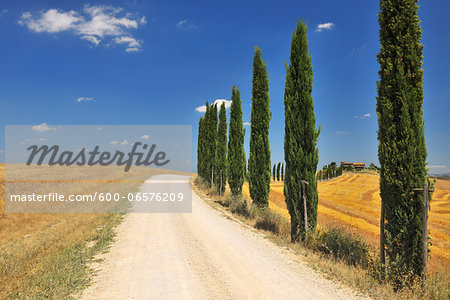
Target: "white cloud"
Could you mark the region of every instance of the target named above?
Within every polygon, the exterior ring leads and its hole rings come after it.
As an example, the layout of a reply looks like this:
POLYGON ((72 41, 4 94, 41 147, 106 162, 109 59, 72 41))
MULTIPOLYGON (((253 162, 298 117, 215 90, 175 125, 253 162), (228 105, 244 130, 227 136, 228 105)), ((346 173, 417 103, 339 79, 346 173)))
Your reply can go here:
POLYGON ((361 53, 365 51, 367 47, 367 44, 365 44, 359 47, 356 47, 352 48, 352 49, 349 54, 351 57, 351 55, 355 55, 361 53))
POLYGON ((84 35, 80 37, 81 39, 86 40, 90 42, 96 46, 98 46, 101 41, 101 40, 94 36, 86 35, 84 35))
POLYGON ((450 173, 450 166, 444 165, 431 165, 427 167, 431 168, 430 169, 430 173, 433 174, 439 174, 450 173))
POLYGON ((62 11, 57 9, 50 9, 45 12, 41 12, 41 15, 39 19, 34 19, 30 12, 26 12, 22 13, 21 17, 18 23, 23 26, 25 25, 31 30, 37 32, 45 32, 54 33, 71 29, 75 27, 77 23, 79 23, 83 20, 75 11, 71 10, 67 12, 62 11))
MULTIPOLYGON (((219 110, 222 103, 225 103, 225 108, 227 109, 231 107, 232 100, 220 99, 216 99, 213 104, 217 104, 217 110, 219 110)), ((194 109, 198 112, 206 112, 206 105, 202 105, 202 106, 197 107, 194 109)))
POLYGON ((129 144, 127 140, 124 140, 119 144, 124 145, 128 145, 129 144))
POLYGON ((216 99, 218 100, 214 100, 216 101, 213 103, 217 105, 217 109, 220 109, 220 106, 223 104, 221 103, 225 103, 225 108, 227 109, 231 107, 232 100, 231 102, 231 100, 221 99, 216 99))
POLYGON ((147 135, 144 135, 140 138, 145 139, 149 139, 149 135, 145 134, 147 135))
POLYGON ((32 126, 32 130, 34 131, 41 132, 52 131, 56 130, 56 128, 48 126, 46 123, 41 123, 43 124, 37 125, 32 126))
POLYGON ((198 112, 206 112, 206 105, 202 105, 202 106, 197 107, 194 109, 198 112))
POLYGON ((192 24, 186 20, 180 20, 176 25, 176 27, 186 29, 190 29, 194 30, 198 27, 192 24))
POLYGON ((135 47, 129 47, 128 49, 127 47, 125 51, 128 52, 135 52, 139 51, 139 48, 135 47))
POLYGON ((0 20, 7 12, 8 14, 8 10, 4 9, 0 12, 0 20))
POLYGON ((360 116, 358 115, 353 117, 361 119, 366 119, 371 117, 371 114, 369 113, 365 113, 367 114, 364 114, 360 116))
POLYGON ((116 140, 112 141, 109 143, 112 145, 117 145, 118 143, 118 141, 116 140))
POLYGON ((188 21, 186 20, 181 20, 175 25, 178 27, 180 27, 188 21))
POLYGON ((77 97, 77 102, 80 102, 93 101, 94 98, 92 97, 79 97, 78 99, 77 97))
POLYGON ((80 13, 73 10, 65 11, 58 9, 50 9, 46 11, 42 11, 39 16, 33 16, 29 11, 22 13, 18 23, 24 26, 35 32, 42 32, 55 33, 65 31, 71 31, 82 39, 88 41, 97 47, 104 39, 110 38, 115 44, 127 44, 126 52, 132 52, 127 49, 135 49, 139 50, 143 42, 132 37, 129 31, 147 23, 145 16, 141 17, 140 19, 134 18, 129 13, 122 17, 118 16, 123 13, 121 8, 116 8, 109 6, 90 6, 86 5, 80 13))
POLYGON ((128 45, 128 47, 138 47, 140 46, 140 42, 133 38, 128 36, 121 36, 123 37, 118 37, 114 39, 115 42, 119 44, 122 43, 127 43, 128 45))
POLYGON ((249 126, 252 124, 249 122, 244 122, 243 125, 245 126, 249 126))
POLYGON ((329 30, 335 27, 335 24, 331 22, 327 22, 327 23, 318 24, 317 28, 316 29, 317 32, 320 32, 324 30, 329 30))
POLYGON ((336 131, 335 134, 338 135, 348 135, 351 133, 347 131, 336 131))
POLYGON ((450 168, 448 166, 444 165, 432 165, 428 167, 432 168, 450 168))

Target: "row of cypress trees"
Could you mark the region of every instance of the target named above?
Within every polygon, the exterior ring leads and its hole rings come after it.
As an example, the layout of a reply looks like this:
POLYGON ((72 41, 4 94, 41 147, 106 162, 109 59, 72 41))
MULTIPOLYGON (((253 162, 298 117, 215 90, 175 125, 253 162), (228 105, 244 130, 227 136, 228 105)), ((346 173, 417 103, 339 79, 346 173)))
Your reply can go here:
MULTIPOLYGON (((426 257, 421 246, 424 209, 422 204, 423 195, 412 191, 427 182, 426 165, 427 152, 425 143, 423 117, 423 81, 421 32, 417 0, 380 0, 380 11, 378 18, 380 29, 380 51, 377 56, 380 67, 377 91, 378 138, 379 142, 378 153, 380 164, 380 192, 382 200, 381 235, 386 241, 381 250, 382 261, 386 252, 388 257, 387 264, 396 269, 398 274, 420 275, 425 273, 423 261, 426 257)), ((286 75, 284 101, 285 109, 285 127, 284 150, 286 164, 284 193, 291 220, 291 240, 295 242, 304 236, 304 208, 301 197, 306 196, 308 225, 312 231, 316 228, 318 199, 316 173, 318 158, 317 142, 320 130, 316 125, 312 95, 313 73, 307 38, 307 25, 300 19, 292 37, 289 63, 286 67, 286 75), (302 181, 306 188, 302 190, 302 181)), ((250 195, 256 205, 267 208, 271 174, 269 135, 269 125, 271 117, 267 65, 262 61, 260 48, 256 48, 253 63, 251 127, 248 172, 250 195)), ((228 147, 228 181, 234 194, 241 194, 245 171, 245 156, 243 149, 242 109, 238 91, 233 88, 233 99, 228 147)), ((199 160, 198 169, 200 176, 206 179, 210 177, 215 159, 224 158, 221 146, 216 158, 216 142, 217 108, 208 104, 206 115, 199 120, 199 160)), ((220 142, 223 143, 223 128, 222 128, 220 142)))
MULTIPOLYGON (((312 96, 312 69, 311 58, 308 51, 307 26, 303 21, 299 21, 292 37, 290 64, 286 66, 286 82, 284 99, 285 111, 285 155, 286 165, 280 173, 281 163, 274 167, 273 172, 277 180, 286 180, 284 191, 287 205, 291 218, 291 237, 294 242, 304 235, 304 206, 302 201, 304 192, 307 200, 307 211, 309 228, 314 230, 317 222, 317 184, 315 175, 318 161, 317 141, 320 129, 316 129, 314 107, 312 96), (302 191, 302 181, 307 181, 306 190, 302 191)), ((242 110, 239 89, 232 87, 232 102, 230 114, 230 129, 228 143, 228 154, 224 149, 226 138, 226 117, 224 105, 220 109, 218 130, 217 126, 217 106, 206 104, 206 115, 200 118, 199 124, 198 159, 198 172, 210 185, 225 188, 226 177, 233 195, 240 195, 246 171, 244 147, 244 131, 242 121, 242 110), (218 176, 218 170, 222 170, 222 177, 218 176)), ((266 68, 266 63, 263 62, 261 49, 256 47, 253 62, 251 122, 250 135, 250 150, 247 176, 250 194, 254 204, 263 208, 268 207, 271 176, 271 169, 269 135, 269 128, 271 117, 268 74, 266 68)))
POLYGON ((284 163, 279 162, 278 164, 274 164, 273 166, 272 175, 273 181, 284 181, 284 163))
POLYGON ((216 165, 216 161, 217 135, 217 121, 218 123, 217 114, 217 105, 206 102, 206 109, 205 116, 202 116, 199 121, 198 148, 197 155, 198 153, 197 170, 199 175, 207 182, 210 187, 213 186, 213 176, 214 168, 216 165))
MULTIPOLYGON (((199 176, 205 180, 210 187, 215 186, 224 193, 227 181, 233 195, 242 195, 242 187, 246 173, 246 161, 244 147, 244 139, 245 131, 243 127, 242 112, 242 106, 239 88, 232 86, 229 133, 227 146, 227 129, 226 112, 224 102, 220 108, 218 123, 217 120, 217 105, 210 105, 207 101, 205 115, 199 119, 198 153, 197 167, 199 176)), ((268 75, 265 64, 262 60, 262 54, 260 48, 255 48, 255 54, 253 62, 251 131, 250 136, 250 153, 248 163, 248 178, 250 195, 256 205, 267 207, 271 176, 270 165, 269 124, 271 118, 268 75)))
POLYGON ((343 172, 343 168, 323 168, 316 173, 316 178, 318 181, 327 180, 337 177, 342 175, 343 172))
POLYGON ((331 179, 342 175, 344 170, 344 166, 342 165, 338 168, 336 162, 332 162, 328 165, 324 165, 324 167, 316 173, 316 178, 318 181, 331 179))
POLYGON ((225 192, 227 180, 234 195, 241 195, 245 172, 244 131, 242 117, 242 109, 239 89, 233 86, 232 89, 232 102, 230 112, 230 131, 227 135, 228 128, 225 103, 222 103, 219 110, 219 116, 217 119, 217 105, 206 102, 206 110, 205 115, 200 118, 199 122, 197 160, 197 165, 198 175, 211 187, 215 186, 221 193, 225 192))

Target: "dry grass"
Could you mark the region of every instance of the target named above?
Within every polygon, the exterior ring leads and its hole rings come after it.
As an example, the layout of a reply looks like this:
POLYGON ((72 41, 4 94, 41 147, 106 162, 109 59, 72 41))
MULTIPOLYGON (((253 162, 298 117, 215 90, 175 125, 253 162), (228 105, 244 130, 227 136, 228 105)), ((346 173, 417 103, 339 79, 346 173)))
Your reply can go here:
MULTIPOLYGON (((244 184, 243 191, 244 197, 240 198, 235 204, 244 200, 246 209, 232 209, 234 199, 227 193, 220 198, 213 190, 202 185, 200 180, 195 180, 196 184, 199 188, 198 192, 214 207, 220 210, 227 210, 233 213, 235 218, 250 226, 262 229, 272 241, 283 247, 290 248, 299 255, 309 264, 312 269, 317 270, 324 274, 326 278, 342 283, 360 293, 364 298, 368 296, 375 299, 449 299, 450 284, 448 272, 445 268, 428 277, 423 289, 419 282, 405 287, 399 291, 395 291, 392 285, 388 282, 379 281, 379 275, 377 255, 366 241, 367 236, 361 237, 358 225, 364 228, 364 224, 371 224, 359 217, 360 223, 352 220, 357 217, 351 217, 349 223, 339 222, 340 218, 349 221, 344 213, 339 213, 335 210, 330 208, 334 214, 330 221, 323 223, 323 206, 319 210, 319 218, 322 222, 317 231, 301 243, 291 243, 289 231, 289 215, 286 209, 283 193, 283 184, 278 182, 272 182, 268 214, 270 218, 265 220, 261 227, 257 222, 258 216, 265 217, 259 210, 254 211, 248 191, 248 183, 244 184), (277 224, 277 230, 273 230, 273 224, 277 224), (356 250, 358 255, 353 255, 356 250)), ((357 181, 357 177, 350 176, 349 180, 353 182, 357 181)), ((319 186, 319 195, 321 192, 322 182, 319 186)))
MULTIPOLYGON (((379 217, 381 200, 379 194, 379 175, 347 173, 341 176, 328 181, 318 183, 319 200, 318 213, 318 225, 323 226, 339 226, 364 236, 365 240, 375 248, 379 248, 379 217)), ((429 272, 450 270, 450 181, 438 179, 432 199, 429 226, 431 240, 433 244, 430 248, 431 256, 429 263, 429 272)), ((271 182, 270 207, 288 219, 289 217, 284 198, 283 190, 284 186, 282 182, 271 182)), ((248 196, 248 185, 244 184, 244 194, 248 196)))
MULTIPOLYGON (((0 299, 9 298, 27 298, 31 299, 42 298, 66 298, 89 282, 89 271, 87 267, 87 262, 96 252, 104 250, 114 235, 113 229, 119 222, 122 214, 102 213, 80 213, 76 214, 64 213, 5 213, 5 201, 4 197, 5 183, 5 166, 0 163, 0 299)), ((144 178, 140 178, 136 173, 134 180, 118 182, 107 186, 110 192, 129 192, 136 191, 148 175, 144 178)), ((97 189, 112 180, 101 182, 93 182, 89 188, 97 189)))

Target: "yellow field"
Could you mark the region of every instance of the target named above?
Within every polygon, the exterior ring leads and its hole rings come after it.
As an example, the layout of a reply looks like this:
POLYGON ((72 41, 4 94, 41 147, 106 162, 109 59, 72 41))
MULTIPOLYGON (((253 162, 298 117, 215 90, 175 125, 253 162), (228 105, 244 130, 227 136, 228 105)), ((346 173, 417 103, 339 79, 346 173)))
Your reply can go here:
MULTIPOLYGON (((61 265, 53 264, 50 268, 65 268, 65 262, 59 259, 65 255, 65 250, 76 245, 96 240, 102 240, 98 233, 99 229, 119 218, 120 214, 99 213, 5 213, 5 165, 0 163, 0 299, 6 298, 9 292, 26 291, 32 296, 25 296, 33 299, 35 295, 46 295, 46 288, 55 288, 56 283, 48 282, 52 280, 50 273, 57 273, 45 267, 45 263, 52 260, 58 260, 61 265)), ((133 180, 126 178, 117 178, 115 174, 105 167, 93 172, 86 172, 82 170, 77 174, 66 170, 54 173, 58 177, 62 175, 79 178, 91 176, 91 180, 82 186, 90 189, 101 190, 106 188, 108 192, 135 192, 152 171, 135 168, 128 173, 133 180), (109 177, 120 180, 92 180, 92 178, 102 179, 109 177)), ((33 173, 33 168, 28 168, 24 174, 23 180, 35 183, 38 192, 42 184, 35 182, 29 178, 41 178, 33 173)), ((59 278, 58 285, 63 287, 65 283, 70 281, 65 278, 59 278)), ((13 168, 12 172, 19 170, 21 168, 13 168)), ((74 277, 71 273, 63 275, 74 277)), ((74 288, 68 284, 68 290, 74 288)))
MULTIPOLYGON (((379 248, 379 228, 380 206, 381 200, 379 194, 379 176, 371 174, 360 174, 348 173, 331 180, 318 183, 319 198, 318 215, 318 225, 334 225, 344 227, 365 237, 366 241, 375 247, 379 248)), ((446 270, 450 269, 450 180, 437 180, 435 191, 432 197, 429 227, 432 244, 430 249, 431 253, 429 264, 430 271, 442 269, 446 270)), ((271 182, 270 198, 270 207, 289 219, 284 198, 282 182, 271 182)), ((244 187, 244 194, 249 195, 247 183, 244 187)))

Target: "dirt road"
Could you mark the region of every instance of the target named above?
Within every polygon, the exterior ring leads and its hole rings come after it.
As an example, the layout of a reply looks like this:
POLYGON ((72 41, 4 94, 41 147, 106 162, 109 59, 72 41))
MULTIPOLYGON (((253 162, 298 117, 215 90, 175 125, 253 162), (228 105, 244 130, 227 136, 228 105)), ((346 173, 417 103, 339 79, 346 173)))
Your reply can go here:
POLYGON ((221 212, 213 208, 193 192, 192 197, 192 213, 184 214, 145 214, 139 213, 129 214, 119 227, 116 240, 109 253, 103 255, 104 262, 96 266, 98 273, 92 285, 82 293, 81 299, 310 299, 348 299, 353 297, 349 292, 339 289, 337 285, 325 279, 306 266, 297 256, 265 239, 264 235, 228 218, 221 212))

